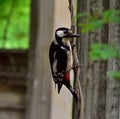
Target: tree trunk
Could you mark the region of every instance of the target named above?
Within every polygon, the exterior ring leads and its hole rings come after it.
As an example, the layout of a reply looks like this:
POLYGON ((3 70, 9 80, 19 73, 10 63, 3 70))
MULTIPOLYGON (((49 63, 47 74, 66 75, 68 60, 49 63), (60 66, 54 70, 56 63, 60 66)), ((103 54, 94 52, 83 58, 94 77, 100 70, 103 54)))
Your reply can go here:
MULTIPOLYGON (((120 106, 119 102, 120 98, 120 81, 116 81, 113 79, 108 79, 107 76, 107 71, 112 70, 120 70, 120 61, 114 60, 116 59, 111 59, 108 61, 104 61, 100 60, 96 61, 92 61, 89 56, 90 46, 94 43, 111 43, 115 38, 116 45, 119 44, 120 46, 119 35, 120 26, 118 25, 110 24, 112 25, 104 25, 102 29, 101 30, 97 30, 94 32, 88 32, 84 34, 81 34, 81 40, 77 42, 78 46, 78 52, 79 56, 80 64, 82 64, 81 68, 80 77, 80 81, 82 85, 83 96, 84 100, 84 114, 83 119, 119 119, 120 117, 120 112, 119 110, 120 106)), ((100 15, 102 14, 104 10, 106 10, 110 8, 115 8, 120 9, 120 0, 105 0, 107 1, 101 0, 79 0, 78 3, 78 13, 81 12, 81 13, 86 12, 91 14, 100 15)), ((78 110, 74 106, 74 119, 77 117, 76 113, 78 110)), ((78 19, 78 22, 82 22, 82 19, 78 19)), ((79 27, 78 32, 82 31, 79 27)))
MULTIPOLYGON (((106 119, 119 119, 120 117, 120 80, 116 80, 112 78, 108 78, 110 79, 107 79, 107 87, 106 102, 106 119)), ((116 46, 120 46, 120 25, 110 24, 109 27, 109 41, 108 39, 109 44, 115 43, 116 46)), ((119 70, 120 72, 120 61, 116 59, 109 59, 108 62, 108 71, 112 71, 119 70)), ((115 9, 120 10, 120 0, 110 0, 110 7, 111 9, 115 9)))

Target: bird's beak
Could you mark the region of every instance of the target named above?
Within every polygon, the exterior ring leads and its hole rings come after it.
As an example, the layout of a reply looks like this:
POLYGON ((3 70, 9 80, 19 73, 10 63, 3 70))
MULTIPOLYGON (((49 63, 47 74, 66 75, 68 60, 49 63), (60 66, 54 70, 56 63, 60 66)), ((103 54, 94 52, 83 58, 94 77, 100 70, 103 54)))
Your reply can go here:
POLYGON ((69 30, 68 32, 68 36, 71 37, 80 37, 80 35, 78 34, 73 33, 72 30, 69 30))
POLYGON ((77 34, 74 33, 69 36, 71 37, 81 37, 79 36, 81 35, 77 34))

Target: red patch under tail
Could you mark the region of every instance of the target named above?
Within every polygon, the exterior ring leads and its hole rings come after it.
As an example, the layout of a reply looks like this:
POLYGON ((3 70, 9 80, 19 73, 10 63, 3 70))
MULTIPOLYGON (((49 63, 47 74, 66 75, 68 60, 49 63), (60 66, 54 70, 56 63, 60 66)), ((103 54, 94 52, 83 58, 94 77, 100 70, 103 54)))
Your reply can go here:
POLYGON ((64 77, 65 80, 68 80, 66 81, 70 83, 70 71, 66 72, 66 73, 64 77))

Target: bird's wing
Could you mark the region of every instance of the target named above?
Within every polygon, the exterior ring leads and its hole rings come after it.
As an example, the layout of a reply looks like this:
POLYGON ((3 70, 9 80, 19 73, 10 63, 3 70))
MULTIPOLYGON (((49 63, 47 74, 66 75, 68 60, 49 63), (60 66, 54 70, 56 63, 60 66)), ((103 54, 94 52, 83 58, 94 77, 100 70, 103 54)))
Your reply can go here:
POLYGON ((58 84, 58 94, 60 92, 63 82, 65 73, 66 71, 67 59, 67 55, 65 51, 66 50, 57 50, 55 53, 55 61, 53 65, 53 71, 54 69, 53 77, 54 81, 58 84))
POLYGON ((53 79, 55 82, 56 83, 58 84, 58 92, 59 92, 61 88, 63 83, 64 77, 66 71, 67 61, 67 57, 66 50, 62 47, 58 45, 55 45, 53 42, 50 47, 49 57, 51 66, 52 73, 53 79))
POLYGON ((53 69, 54 74, 53 72, 53 78, 55 78, 56 82, 60 82, 64 79, 65 71, 66 73, 67 59, 67 55, 65 51, 66 50, 57 50, 56 52, 55 50, 54 56, 53 69))

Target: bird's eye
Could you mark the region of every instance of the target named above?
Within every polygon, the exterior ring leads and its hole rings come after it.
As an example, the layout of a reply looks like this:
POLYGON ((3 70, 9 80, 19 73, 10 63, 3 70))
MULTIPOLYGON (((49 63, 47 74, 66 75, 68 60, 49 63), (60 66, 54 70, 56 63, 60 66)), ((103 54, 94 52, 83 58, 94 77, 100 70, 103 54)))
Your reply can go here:
POLYGON ((67 34, 67 32, 68 31, 64 30, 64 34, 67 34))

